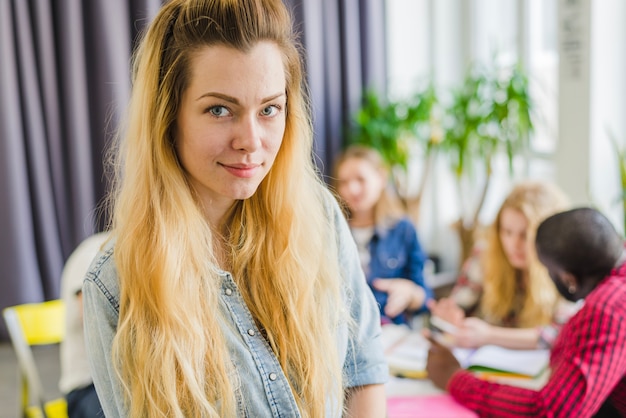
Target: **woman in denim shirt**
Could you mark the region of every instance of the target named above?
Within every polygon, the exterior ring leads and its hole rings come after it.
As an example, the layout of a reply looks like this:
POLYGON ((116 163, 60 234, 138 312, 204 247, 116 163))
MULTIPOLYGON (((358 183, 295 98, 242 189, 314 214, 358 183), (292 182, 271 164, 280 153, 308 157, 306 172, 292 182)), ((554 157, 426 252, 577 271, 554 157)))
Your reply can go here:
POLYGON ((290 17, 281 0, 172 0, 162 8, 142 40, 134 64, 133 90, 125 132, 121 133, 116 162, 117 180, 112 202, 112 241, 94 261, 84 283, 85 333, 94 381, 105 415, 109 417, 384 417, 387 368, 382 351, 378 311, 361 272, 357 252, 340 209, 318 175, 312 161, 312 130, 304 91, 301 58, 294 40, 290 17))
POLYGON ((365 272, 368 284, 372 290, 379 305, 383 322, 406 323, 409 315, 424 310, 426 301, 433 297, 432 291, 425 283, 423 272, 426 256, 419 242, 416 230, 411 221, 405 217, 404 212, 398 201, 387 189, 388 172, 380 155, 375 149, 355 145, 348 148, 339 157, 335 166, 335 177, 337 191, 346 206, 350 228, 359 250, 362 267, 365 272))

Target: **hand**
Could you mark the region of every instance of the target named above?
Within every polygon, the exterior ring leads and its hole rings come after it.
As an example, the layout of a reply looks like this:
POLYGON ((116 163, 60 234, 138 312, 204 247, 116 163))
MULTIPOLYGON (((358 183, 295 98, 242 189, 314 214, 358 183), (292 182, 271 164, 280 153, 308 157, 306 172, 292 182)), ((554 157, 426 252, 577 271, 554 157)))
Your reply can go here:
POLYGON ((439 317, 444 320, 457 327, 461 327, 465 318, 465 313, 456 303, 453 299, 447 298, 443 298, 438 301, 430 300, 426 303, 431 313, 431 315, 439 317))
POLYGON ((423 330, 423 335, 430 341, 430 348, 428 354, 426 369, 429 379, 438 387, 445 390, 449 381, 456 372, 461 369, 461 367, 458 361, 451 351, 446 347, 434 340, 429 330, 423 330))
POLYGON ((457 346, 468 348, 476 348, 490 343, 490 337, 492 333, 492 326, 479 318, 473 317, 469 317, 464 320, 461 327, 459 327, 455 336, 455 342, 457 346))
POLYGON ((395 278, 391 279, 377 279, 372 282, 373 287, 377 290, 388 293, 388 299, 384 311, 385 315, 392 318, 397 316, 407 310, 418 310, 424 303, 426 294, 423 288, 410 280, 401 278, 395 278))

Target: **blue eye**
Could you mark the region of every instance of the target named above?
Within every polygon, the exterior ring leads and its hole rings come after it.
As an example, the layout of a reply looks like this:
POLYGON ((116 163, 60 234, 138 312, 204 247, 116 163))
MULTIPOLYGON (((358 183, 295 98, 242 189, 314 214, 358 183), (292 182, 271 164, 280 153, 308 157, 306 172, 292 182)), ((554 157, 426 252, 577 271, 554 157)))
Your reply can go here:
POLYGON ((261 115, 266 116, 273 116, 278 113, 279 109, 279 107, 275 105, 271 105, 266 107, 261 111, 261 115))
POLYGON ((208 109, 207 108, 207 112, 216 117, 224 117, 229 115, 230 114, 229 110, 225 107, 220 105, 216 106, 213 106, 208 109))

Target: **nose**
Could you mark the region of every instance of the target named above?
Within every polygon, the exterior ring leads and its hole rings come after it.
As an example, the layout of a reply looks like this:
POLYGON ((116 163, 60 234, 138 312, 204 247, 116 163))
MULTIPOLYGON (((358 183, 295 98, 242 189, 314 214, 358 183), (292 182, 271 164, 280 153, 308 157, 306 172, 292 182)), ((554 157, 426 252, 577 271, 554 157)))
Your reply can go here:
POLYGON ((516 235, 513 240, 514 249, 517 251, 522 251, 525 249, 526 243, 525 237, 520 235, 516 235))
POLYGON ((245 116, 236 122, 232 143, 232 147, 235 149, 251 152, 261 147, 262 128, 259 124, 259 122, 255 116, 245 116))
POLYGON ((357 196, 360 192, 360 187, 359 182, 352 180, 346 183, 346 191, 348 195, 352 197, 357 196))

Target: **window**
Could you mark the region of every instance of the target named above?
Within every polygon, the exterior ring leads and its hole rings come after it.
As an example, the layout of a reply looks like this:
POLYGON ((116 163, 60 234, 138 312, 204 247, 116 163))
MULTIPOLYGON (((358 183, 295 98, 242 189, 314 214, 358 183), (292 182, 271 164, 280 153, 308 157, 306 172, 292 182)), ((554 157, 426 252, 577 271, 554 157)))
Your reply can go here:
MULTIPOLYGON (((387 86, 390 99, 406 98, 419 91, 432 81, 438 90, 444 106, 451 90, 460 86, 469 64, 490 65, 497 64, 507 66, 520 62, 529 75, 529 87, 535 103, 535 132, 531 135, 528 153, 515 160, 515 177, 532 177, 553 178, 554 170, 553 155, 556 150, 558 131, 558 115, 557 111, 558 87, 557 0, 386 0, 388 71, 389 78, 387 86)), ((459 210, 467 210, 473 202, 465 203, 456 187, 447 161, 438 161, 430 179, 430 192, 426 191, 423 200, 428 207, 420 206, 420 235, 430 252, 441 252, 443 268, 454 266, 458 261, 450 253, 456 239, 448 226, 459 217, 459 210)), ((513 179, 509 177, 507 158, 503 156, 494 159, 494 172, 480 218, 481 223, 490 223, 513 179)), ((481 184, 480 173, 474 184, 481 184)))

